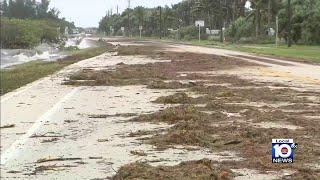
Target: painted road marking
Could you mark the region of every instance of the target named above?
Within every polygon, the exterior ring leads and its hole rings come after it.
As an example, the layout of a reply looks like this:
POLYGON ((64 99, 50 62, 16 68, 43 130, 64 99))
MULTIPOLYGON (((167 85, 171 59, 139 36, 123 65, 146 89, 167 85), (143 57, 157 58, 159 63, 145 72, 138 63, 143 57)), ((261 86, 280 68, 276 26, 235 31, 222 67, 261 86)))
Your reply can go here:
POLYGON ((72 97, 75 93, 76 93, 81 89, 78 87, 76 88, 75 88, 70 92, 66 95, 50 109, 39 118, 38 118, 32 126, 27 132, 27 133, 23 135, 17 140, 7 149, 1 155, 1 160, 0 165, 4 165, 14 157, 17 157, 20 153, 23 148, 23 147, 30 137, 36 133, 39 129, 42 126, 48 121, 50 121, 55 112, 56 112, 62 108, 62 104, 72 97))

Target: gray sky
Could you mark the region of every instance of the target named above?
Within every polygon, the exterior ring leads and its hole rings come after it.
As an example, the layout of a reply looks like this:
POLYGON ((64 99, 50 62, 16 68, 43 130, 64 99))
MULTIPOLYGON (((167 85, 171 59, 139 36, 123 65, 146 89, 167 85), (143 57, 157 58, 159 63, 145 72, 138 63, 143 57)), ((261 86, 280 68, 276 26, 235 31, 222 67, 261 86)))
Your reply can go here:
MULTIPOLYGON (((61 13, 60 16, 65 18, 69 21, 75 21, 76 26, 87 27, 93 27, 98 26, 98 23, 102 17, 106 14, 107 10, 112 8, 115 14, 117 5, 119 5, 119 11, 121 12, 128 7, 128 0, 51 0, 51 4, 50 7, 55 7, 59 9, 61 13)), ((131 7, 135 7, 140 5, 146 7, 154 7, 160 5, 169 5, 177 3, 183 0, 131 0, 131 7)))

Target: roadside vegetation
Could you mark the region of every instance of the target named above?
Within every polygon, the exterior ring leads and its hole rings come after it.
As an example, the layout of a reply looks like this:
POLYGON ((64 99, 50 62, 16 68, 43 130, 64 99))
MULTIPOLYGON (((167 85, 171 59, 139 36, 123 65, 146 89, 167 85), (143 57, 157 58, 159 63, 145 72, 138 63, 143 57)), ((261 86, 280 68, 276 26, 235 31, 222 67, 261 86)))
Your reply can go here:
POLYGON ((213 152, 223 152, 234 151, 245 160, 216 162, 205 160, 185 162, 171 167, 162 166, 158 167, 151 166, 148 162, 139 162, 122 166, 113 179, 130 179, 160 177, 178 177, 185 178, 191 171, 195 179, 199 178, 226 179, 236 176, 228 170, 233 169, 240 169, 245 168, 258 170, 262 172, 276 171, 280 168, 294 170, 295 174, 283 178, 295 177, 298 172, 305 179, 317 179, 320 175, 320 171, 316 168, 318 164, 318 158, 308 158, 311 156, 316 157, 320 151, 318 144, 320 138, 317 117, 320 113, 319 99, 313 99, 320 96, 319 92, 293 90, 289 85, 269 82, 254 82, 230 75, 213 74, 219 70, 258 65, 235 59, 222 59, 218 56, 202 54, 165 52, 159 45, 150 44, 146 46, 127 46, 118 48, 118 55, 130 56, 136 53, 153 58, 171 60, 171 62, 165 62, 141 65, 131 65, 119 64, 114 71, 102 70, 98 71, 88 70, 75 73, 66 84, 89 86, 97 85, 101 86, 145 85, 149 88, 163 88, 176 89, 180 91, 175 94, 158 98, 153 103, 172 104, 172 107, 150 114, 142 114, 128 121, 147 123, 166 123, 171 125, 169 129, 153 132, 149 131, 143 132, 132 132, 128 136, 138 138, 141 142, 153 145, 159 151, 183 146, 188 147, 206 148, 213 152), (287 137, 294 138, 296 142, 302 142, 297 150, 296 163, 289 166, 272 164, 270 159, 271 151, 270 145, 271 138, 287 137), (198 95, 191 98, 190 93, 198 95), (314 141, 308 141, 310 136, 314 141))
POLYGON ((109 50, 105 45, 100 45, 100 47, 92 48, 81 50, 69 52, 68 56, 62 59, 55 61, 50 62, 40 61, 33 61, 26 63, 10 67, 9 69, 0 69, 1 81, 0 87, 1 89, 1 95, 14 90, 27 84, 54 73, 69 65, 85 59, 87 59, 101 54, 109 50))
POLYGON ((215 42, 207 40, 199 42, 200 41, 194 40, 190 40, 192 41, 182 41, 180 42, 196 45, 208 47, 212 47, 228 49, 232 50, 241 51, 262 55, 280 58, 286 58, 289 60, 298 61, 313 62, 320 63, 320 58, 319 54, 320 50, 320 46, 314 45, 296 45, 289 48, 284 44, 280 44, 277 46, 274 44, 255 44, 249 43, 251 44, 239 43, 223 43, 215 42))
POLYGON ((279 19, 279 28, 278 32, 280 41, 286 42, 290 39, 294 44, 320 44, 320 1, 310 0, 291 0, 290 7, 287 0, 253 0, 248 3, 247 1, 240 1, 228 0, 221 2, 217 1, 199 0, 187 0, 173 5, 164 7, 146 8, 140 6, 133 9, 126 9, 122 14, 114 14, 109 11, 100 21, 99 28, 101 32, 105 32, 109 35, 124 35, 120 28, 125 26, 125 35, 139 36, 139 26, 143 26, 142 35, 145 37, 158 36, 172 39, 191 40, 198 39, 198 29, 194 24, 196 20, 204 20, 206 26, 201 29, 202 33, 201 39, 204 40, 218 41, 222 39, 221 29, 225 28, 224 34, 227 42, 266 44, 275 43, 276 17, 279 19), (216 36, 209 35, 206 33, 206 27, 210 30, 217 30, 216 36), (130 17, 130 31, 128 28, 128 17, 130 17), (292 15, 289 17, 288 8, 292 15))
POLYGON ((53 21, 45 20, 27 20, 17 19, 1 18, 1 41, 2 47, 7 48, 31 48, 38 45, 42 42, 53 43, 59 43, 59 33, 61 33, 56 30, 59 24, 53 21))
POLYGON ((319 54, 320 50, 320 46, 314 45, 295 45, 291 47, 290 48, 286 45, 282 43, 277 46, 274 44, 263 44, 241 43, 225 43, 215 42, 207 40, 199 42, 200 41, 194 40, 190 40, 192 41, 181 41, 181 42, 190 44, 208 47, 212 47, 228 49, 232 50, 241 51, 258 54, 261 55, 272 56, 280 58, 282 57, 284 58, 288 58, 288 60, 307 61, 316 62, 320 63, 320 58, 319 54))
POLYGON ((290 58, 288 60, 312 61, 313 62, 320 63, 320 58, 319 54, 320 50, 320 46, 316 46, 296 45, 294 46, 289 48, 285 45, 280 45, 278 46, 267 44, 266 45, 260 44, 242 45, 238 44, 240 45, 235 45, 227 46, 227 48, 230 47, 230 49, 238 50, 246 52, 253 53, 261 55, 268 55, 278 57, 290 58))
POLYGON ((59 18, 59 12, 56 8, 49 9, 50 0, 43 0, 38 3, 36 1, 28 0, 23 0, 9 1, 5 0, 0 2, 1 12, 1 48, 31 48, 36 46, 41 43, 45 42, 50 43, 59 43, 61 40, 66 28, 70 29, 75 28, 74 24, 67 21, 63 18, 59 18))
POLYGON ((100 20, 99 30, 111 36, 118 35, 131 35, 135 37, 139 37, 139 26, 143 26, 142 34, 142 38, 163 39, 173 41, 185 42, 197 45, 212 45, 224 48, 265 55, 306 60, 316 62, 320 62, 319 56, 320 34, 320 1, 310 0, 291 0, 291 26, 289 26, 288 7, 288 0, 253 0, 246 6, 246 1, 229 0, 223 1, 220 5, 219 1, 198 0, 187 0, 170 6, 150 8, 138 7, 126 10, 121 14, 113 14, 109 12, 100 20), (204 20, 206 26, 201 29, 201 38, 202 42, 198 43, 198 29, 194 24, 196 20, 204 20), (276 17, 278 17, 278 42, 279 46, 275 46, 276 17), (210 30, 215 30, 215 34, 210 34, 206 33, 206 27, 210 30), (291 48, 285 47, 289 40, 293 45, 291 48), (128 25, 128 16, 130 16, 130 32, 128 25), (121 27, 125 27, 125 31, 121 32, 121 27), (225 29, 222 37, 221 28, 225 29), (113 26, 113 31, 109 28, 113 26))
POLYGON ((278 44, 278 47, 274 44, 265 44, 243 43, 233 43, 229 42, 221 43, 219 41, 205 40, 200 41, 196 40, 178 40, 167 38, 163 38, 160 40, 156 37, 144 37, 141 39, 139 37, 135 37, 134 40, 140 40, 146 41, 150 40, 171 43, 181 43, 189 45, 193 45, 200 46, 218 48, 227 49, 252 53, 259 55, 274 57, 278 59, 283 59, 291 61, 310 62, 320 63, 320 58, 319 54, 320 50, 320 45, 301 45, 297 44, 289 48, 286 44, 282 43, 278 44))

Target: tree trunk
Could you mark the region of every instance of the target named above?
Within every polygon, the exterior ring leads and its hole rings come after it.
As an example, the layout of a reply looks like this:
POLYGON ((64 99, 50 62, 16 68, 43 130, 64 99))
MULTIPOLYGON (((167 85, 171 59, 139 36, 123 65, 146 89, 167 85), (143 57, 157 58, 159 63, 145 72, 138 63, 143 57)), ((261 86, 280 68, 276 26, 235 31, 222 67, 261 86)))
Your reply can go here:
POLYGON ((291 27, 292 19, 291 4, 291 0, 288 0, 288 8, 287 6, 288 10, 288 25, 287 29, 288 33, 288 47, 291 47, 292 43, 291 37, 292 39, 291 32, 291 27))
POLYGON ((255 15, 256 17, 255 16, 256 23, 255 21, 256 29, 256 38, 258 38, 260 34, 260 29, 261 21, 260 23, 261 19, 260 8, 257 7, 255 15))
POLYGON ((236 21, 235 20, 236 10, 236 1, 235 0, 233 1, 232 10, 233 10, 232 15, 232 22, 236 21))
POLYGON ((224 19, 223 15, 223 11, 222 7, 221 0, 219 0, 219 6, 220 12, 219 10, 220 16, 220 24, 219 22, 220 28, 220 42, 223 42, 223 25, 224 21, 223 17, 224 19))
POLYGON ((241 17, 245 17, 245 5, 247 1, 246 0, 242 0, 239 2, 240 10, 239 14, 241 17))
POLYGON ((272 0, 268 0, 268 28, 270 28, 271 27, 272 15, 271 9, 272 5, 272 0))

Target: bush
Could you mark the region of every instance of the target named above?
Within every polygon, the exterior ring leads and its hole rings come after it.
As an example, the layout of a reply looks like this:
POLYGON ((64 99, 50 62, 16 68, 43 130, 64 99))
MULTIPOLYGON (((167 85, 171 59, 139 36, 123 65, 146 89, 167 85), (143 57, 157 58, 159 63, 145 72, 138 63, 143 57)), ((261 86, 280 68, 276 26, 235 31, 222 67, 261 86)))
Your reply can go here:
POLYGON ((180 32, 181 34, 181 38, 185 40, 199 39, 198 38, 198 28, 194 26, 189 26, 185 27, 182 27, 180 31, 182 32, 180 32))
POLYGON ((320 9, 319 12, 310 13, 308 17, 306 19, 302 24, 302 34, 301 32, 303 42, 307 44, 320 44, 320 9))
MULTIPOLYGON (((199 37, 199 31, 198 27, 194 26, 188 26, 186 27, 182 27, 181 30, 181 39, 188 41, 191 40, 198 39, 199 37)), ((201 28, 201 34, 200 38, 203 40, 208 40, 209 36, 209 35, 205 33, 204 28, 201 28)))
POLYGON ((46 42, 55 43, 59 41, 59 34, 57 30, 58 25, 54 22, 50 22, 49 20, 29 20, 1 18, 1 48, 31 48, 35 46, 44 41, 46 42))
POLYGON ((252 21, 247 20, 246 18, 240 17, 228 28, 226 32, 226 36, 228 36, 233 41, 238 41, 243 37, 250 37, 252 34, 253 25, 252 21))
POLYGON ((275 42, 275 37, 263 36, 259 36, 259 38, 253 37, 244 37, 238 40, 239 43, 252 44, 274 44, 275 42))
POLYGON ((201 33, 201 37, 200 35, 201 40, 208 40, 209 39, 209 35, 205 33, 201 33))

